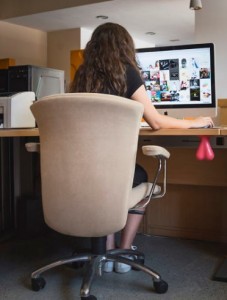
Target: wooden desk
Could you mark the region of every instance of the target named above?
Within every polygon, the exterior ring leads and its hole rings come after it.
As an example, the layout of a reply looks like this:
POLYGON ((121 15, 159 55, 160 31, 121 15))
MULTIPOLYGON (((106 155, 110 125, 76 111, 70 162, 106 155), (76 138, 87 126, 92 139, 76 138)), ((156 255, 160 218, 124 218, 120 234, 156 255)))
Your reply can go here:
MULTIPOLYGON (((167 175, 167 193, 164 198, 153 202, 148 208, 143 222, 142 231, 148 234, 213 241, 227 242, 227 203, 226 199, 227 191, 227 165, 226 144, 227 128, 197 129, 163 129, 155 131, 148 128, 142 128, 140 131, 140 141, 139 146, 145 144, 157 144, 165 147, 170 151, 171 156, 168 162, 167 175), (203 135, 209 136, 215 155, 213 161, 198 161, 195 156, 198 145, 200 141, 199 137, 203 135)), ((153 180, 152 163, 149 158, 143 156, 139 147, 137 160, 147 171, 149 175, 149 180, 153 180)))
MULTIPOLYGON (((146 127, 140 129, 140 136, 199 136, 203 135, 212 136, 227 135, 227 128, 223 128, 201 129, 167 129, 153 130, 150 128, 146 128, 146 127)), ((0 129, 0 137, 20 137, 39 136, 39 132, 37 128, 32 128, 30 129, 0 129)))
POLYGON ((37 128, 33 128, 29 129, 0 129, 0 138, 3 137, 28 137, 39 136, 39 132, 37 128))
MULTIPOLYGON (((196 239, 214 241, 227 241, 227 219, 224 217, 227 213, 227 203, 226 199, 227 191, 227 164, 226 145, 214 146, 215 157, 213 161, 198 161, 195 157, 195 152, 199 142, 199 136, 204 135, 210 136, 216 144, 216 138, 227 136, 227 128, 199 129, 170 129, 152 130, 149 128, 142 128, 140 131, 140 137, 139 146, 143 144, 155 144, 164 146, 170 151, 171 156, 168 162, 168 172, 167 176, 168 186, 168 192, 164 198, 154 202, 149 208, 144 219, 143 228, 144 233, 151 234, 196 239)), ((16 183, 14 195, 17 199, 21 196, 21 189, 20 184, 23 180, 23 187, 22 196, 28 197, 34 184, 32 177, 32 171, 28 168, 34 164, 32 154, 27 153, 24 146, 25 142, 33 141, 33 139, 38 139, 39 135, 38 128, 32 129, 4 129, 0 130, 0 137, 2 142, 6 139, 9 144, 13 143, 13 160, 14 162, 13 171, 16 178, 21 178, 16 183), (29 175, 27 179, 23 178, 26 171, 29 175)), ((139 147, 137 160, 147 171, 149 175, 149 180, 153 180, 152 165, 150 160, 142 155, 141 151, 141 147, 139 147)), ((7 157, 7 163, 5 163, 6 174, 9 160, 7 146, 12 150, 10 145, 7 145, 3 155, 7 157)), ((10 192, 6 193, 7 198, 10 192)))
MULTIPOLYGON (((203 135, 212 136, 227 135, 227 128, 223 128, 201 129, 167 129, 153 130, 150 128, 141 128, 140 131, 140 136, 199 136, 203 135)), ((37 128, 32 128, 30 129, 0 129, 0 137, 20 137, 39 136, 39 132, 37 128)))
POLYGON ((225 136, 227 136, 227 128, 225 127, 223 128, 221 128, 220 131, 220 135, 225 136))
POLYGON ((140 129, 140 136, 200 136, 204 135, 209 136, 218 136, 222 133, 220 132, 225 132, 224 136, 225 135, 227 135, 227 128, 222 130, 221 128, 198 129, 167 129, 153 130, 150 128, 146 128, 146 127, 140 129))

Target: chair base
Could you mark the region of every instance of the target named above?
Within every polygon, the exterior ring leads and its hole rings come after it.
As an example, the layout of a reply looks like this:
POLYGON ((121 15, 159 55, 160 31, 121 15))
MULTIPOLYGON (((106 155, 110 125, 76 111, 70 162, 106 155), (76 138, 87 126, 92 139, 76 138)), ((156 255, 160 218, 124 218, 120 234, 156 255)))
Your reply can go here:
POLYGON ((168 284, 162 280, 160 275, 152 269, 148 267, 143 264, 144 260, 144 256, 141 252, 133 250, 127 250, 117 249, 115 250, 108 251, 104 254, 90 254, 76 255, 68 259, 61 260, 54 262, 39 269, 33 272, 31 276, 31 282, 33 291, 38 291, 45 287, 45 281, 41 274, 49 270, 62 265, 76 263, 85 263, 86 271, 82 283, 81 287, 80 294, 81 299, 96 299, 96 297, 90 294, 92 283, 95 275, 102 276, 103 274, 103 267, 105 262, 110 261, 123 263, 131 266, 135 270, 142 271, 146 273, 152 277, 155 292, 162 294, 168 291, 168 284), (133 257, 133 260, 126 258, 121 255, 129 255, 133 257))

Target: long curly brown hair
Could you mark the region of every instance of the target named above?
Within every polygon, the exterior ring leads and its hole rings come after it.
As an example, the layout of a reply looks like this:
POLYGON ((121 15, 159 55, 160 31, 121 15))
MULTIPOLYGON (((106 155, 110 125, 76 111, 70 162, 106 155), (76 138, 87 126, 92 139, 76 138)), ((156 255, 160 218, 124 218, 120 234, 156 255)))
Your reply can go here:
POLYGON ((70 92, 81 92, 104 93, 113 93, 119 96, 124 96, 127 90, 126 71, 127 65, 130 65, 140 72, 137 66, 135 49, 133 39, 125 28, 118 24, 108 22, 99 26, 95 29, 89 42, 88 42, 84 51, 84 60, 82 65, 78 69, 70 86, 70 92))

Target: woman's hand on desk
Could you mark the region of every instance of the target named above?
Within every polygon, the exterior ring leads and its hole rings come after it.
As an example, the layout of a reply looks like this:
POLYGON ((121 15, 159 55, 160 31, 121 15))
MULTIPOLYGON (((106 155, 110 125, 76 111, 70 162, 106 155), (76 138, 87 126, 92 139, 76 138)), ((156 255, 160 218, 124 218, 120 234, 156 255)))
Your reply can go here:
POLYGON ((214 127, 214 124, 212 119, 210 118, 212 117, 199 117, 191 120, 187 120, 190 121, 191 121, 192 125, 191 124, 190 128, 210 128, 214 127))
POLYGON ((131 99, 139 102, 143 104, 144 108, 144 116, 143 114, 144 119, 149 125, 152 129, 156 130, 161 129, 180 129, 197 128, 212 127, 215 125, 210 117, 200 117, 192 119, 176 119, 170 116, 166 115, 161 115, 156 109, 148 97, 147 93, 145 89, 144 85, 141 85, 134 93, 131 97, 131 99))

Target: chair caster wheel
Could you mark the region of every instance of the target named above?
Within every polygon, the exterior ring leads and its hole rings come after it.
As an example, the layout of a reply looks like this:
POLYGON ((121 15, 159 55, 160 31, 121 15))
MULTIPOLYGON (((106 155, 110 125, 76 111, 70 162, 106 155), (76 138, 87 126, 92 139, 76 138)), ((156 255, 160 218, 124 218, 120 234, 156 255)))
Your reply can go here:
POLYGON ((39 290, 44 288, 46 283, 44 279, 45 278, 39 277, 37 278, 32 278, 31 281, 32 290, 35 291, 39 291, 39 290))
POLYGON ((166 282, 162 280, 160 281, 154 281, 154 286, 155 292, 159 293, 160 294, 166 293, 168 289, 168 285, 167 282, 166 282))
POLYGON ((81 297, 81 300, 97 300, 97 298, 95 296, 91 295, 87 296, 89 297, 81 297))

